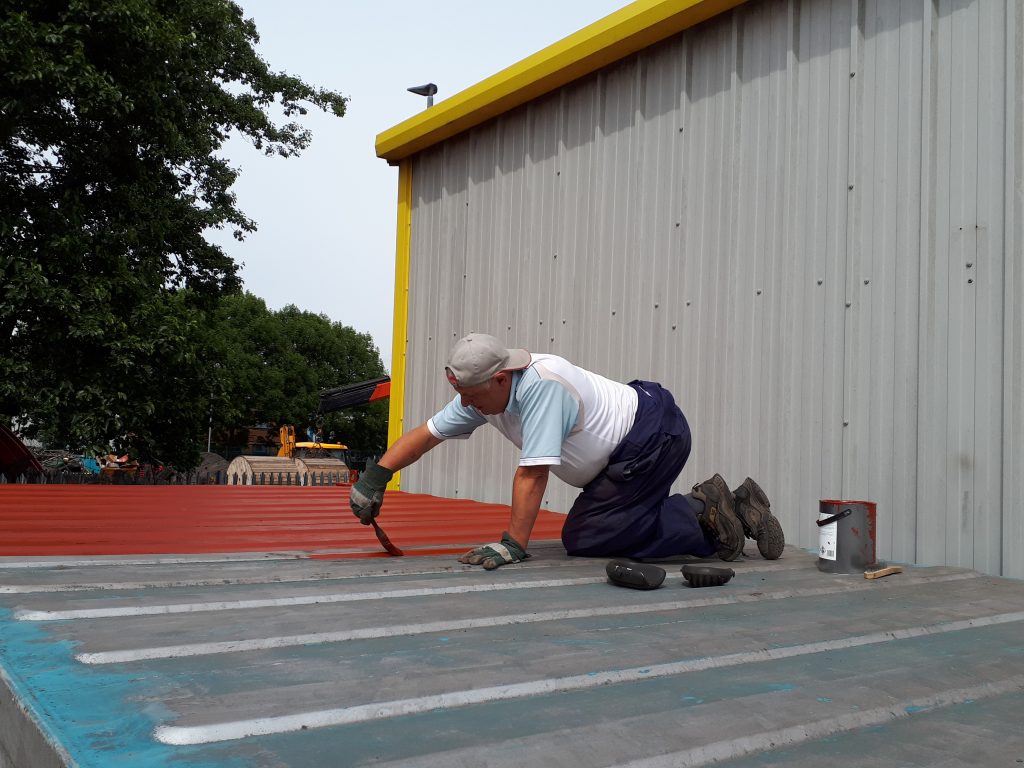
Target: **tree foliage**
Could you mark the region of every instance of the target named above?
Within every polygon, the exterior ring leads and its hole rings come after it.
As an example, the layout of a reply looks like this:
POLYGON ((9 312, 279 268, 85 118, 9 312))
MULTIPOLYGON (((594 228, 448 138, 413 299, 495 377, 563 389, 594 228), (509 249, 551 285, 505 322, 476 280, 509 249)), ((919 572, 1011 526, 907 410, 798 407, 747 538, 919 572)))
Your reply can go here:
POLYGON ((34 431, 75 444, 99 444, 128 434, 157 455, 183 462, 196 451, 181 435, 196 425, 210 398, 201 324, 203 310, 213 311, 219 296, 240 290, 236 264, 219 247, 204 239, 206 229, 230 227, 239 240, 255 226, 237 207, 231 188, 237 173, 217 151, 234 130, 268 154, 288 157, 308 146, 309 132, 293 120, 311 105, 343 115, 346 98, 270 69, 255 51, 258 33, 235 3, 222 0, 6 0, 0 4, 0 418, 16 419, 34 431), (287 122, 278 125, 269 113, 275 104, 287 122))
MULTIPOLYGON (((385 374, 379 353, 370 337, 321 315, 303 311, 290 304, 278 312, 268 310, 263 300, 247 293, 242 295, 226 297, 221 301, 210 325, 218 337, 211 342, 220 366, 217 373, 224 409, 214 416, 214 428, 262 424, 274 427, 290 423, 303 435, 307 426, 316 425, 320 390, 380 377, 385 374)), ((355 449, 372 453, 383 452, 386 443, 387 405, 378 403, 325 414, 321 424, 324 437, 331 435, 355 449)))

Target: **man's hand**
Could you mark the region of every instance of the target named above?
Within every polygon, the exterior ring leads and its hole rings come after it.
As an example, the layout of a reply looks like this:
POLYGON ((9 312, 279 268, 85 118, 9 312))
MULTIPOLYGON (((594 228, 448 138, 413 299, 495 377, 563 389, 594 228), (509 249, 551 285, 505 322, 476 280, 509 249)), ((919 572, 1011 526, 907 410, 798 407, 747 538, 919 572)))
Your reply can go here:
POLYGON ((507 564, 519 562, 531 556, 505 531, 500 541, 474 549, 458 558, 460 563, 476 565, 482 565, 486 570, 491 570, 507 564))
POLYGON ((363 525, 370 525, 373 519, 378 516, 384 497, 384 491, 394 474, 394 471, 377 463, 360 474, 358 481, 354 484, 350 492, 350 507, 363 525))

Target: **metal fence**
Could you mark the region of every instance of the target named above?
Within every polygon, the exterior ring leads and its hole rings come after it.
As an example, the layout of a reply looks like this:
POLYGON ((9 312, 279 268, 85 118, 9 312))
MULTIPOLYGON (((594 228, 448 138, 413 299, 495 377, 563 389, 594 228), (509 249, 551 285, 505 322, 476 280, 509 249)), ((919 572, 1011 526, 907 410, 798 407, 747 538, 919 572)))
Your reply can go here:
POLYGON ((348 471, 344 473, 327 471, 303 473, 293 472, 261 473, 249 475, 229 474, 225 471, 211 472, 156 472, 143 469, 136 473, 108 475, 60 471, 45 471, 41 473, 24 473, 11 480, 0 472, 0 485, 13 484, 60 484, 93 485, 258 485, 301 487, 318 486, 334 486, 354 480, 348 471))

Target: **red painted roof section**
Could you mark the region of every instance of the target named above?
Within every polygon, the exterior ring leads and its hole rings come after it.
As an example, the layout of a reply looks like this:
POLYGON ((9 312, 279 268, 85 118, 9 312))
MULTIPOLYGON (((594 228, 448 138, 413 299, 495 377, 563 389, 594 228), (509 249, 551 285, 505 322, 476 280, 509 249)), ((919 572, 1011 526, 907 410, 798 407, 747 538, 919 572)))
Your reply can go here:
POLYGON ((5 474, 11 482, 18 476, 28 471, 39 472, 43 471, 41 464, 16 435, 6 426, 0 423, 0 474, 5 474))
MULTIPOLYGON (((61 485, 0 485, 0 556, 117 555, 300 551, 317 558, 386 556, 370 527, 361 525, 348 507, 348 487, 61 485)), ((509 523, 509 506, 399 492, 388 492, 379 522, 389 537, 407 556, 463 552, 469 546, 496 541, 509 523)), ((564 516, 541 510, 531 541, 559 540, 564 516)))

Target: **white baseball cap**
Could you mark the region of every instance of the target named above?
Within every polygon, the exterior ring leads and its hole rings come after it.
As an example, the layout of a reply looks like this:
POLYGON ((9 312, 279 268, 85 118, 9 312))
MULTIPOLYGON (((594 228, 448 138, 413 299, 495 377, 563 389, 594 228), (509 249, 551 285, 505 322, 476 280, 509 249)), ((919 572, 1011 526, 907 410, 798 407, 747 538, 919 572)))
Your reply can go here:
POLYGON ((530 353, 525 349, 509 349, 495 337, 480 333, 471 333, 457 342, 451 350, 445 370, 447 378, 453 387, 474 387, 484 383, 499 372, 509 370, 518 370, 528 367, 531 362, 530 353))

